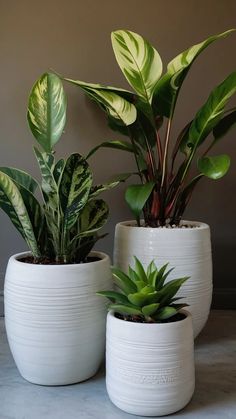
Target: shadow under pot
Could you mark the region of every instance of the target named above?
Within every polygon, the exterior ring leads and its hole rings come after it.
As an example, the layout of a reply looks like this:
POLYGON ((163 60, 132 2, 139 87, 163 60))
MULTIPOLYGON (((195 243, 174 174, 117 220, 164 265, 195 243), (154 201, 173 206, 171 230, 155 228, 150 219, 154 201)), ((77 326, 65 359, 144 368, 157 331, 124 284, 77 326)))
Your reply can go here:
POLYGON ((138 227, 135 221, 127 221, 116 224, 114 244, 114 265, 127 273, 129 265, 133 265, 133 256, 135 255, 146 268, 153 259, 158 267, 163 265, 168 262, 170 267, 175 267, 168 277, 167 282, 178 277, 189 276, 190 278, 182 285, 181 290, 177 293, 177 297, 184 296, 183 301, 189 304, 188 311, 192 314, 193 322, 194 338, 198 335, 203 328, 208 318, 212 299, 212 259, 210 229, 208 225, 204 223, 191 221, 182 221, 181 227, 177 228, 162 228, 138 227))
POLYGON ((58 265, 40 265, 22 262, 21 259, 30 254, 23 253, 12 256, 8 263, 5 281, 5 316, 7 336, 12 354, 20 374, 27 380, 35 384, 48 385, 63 385, 75 383, 88 379, 96 373, 104 356, 105 342, 106 304, 95 292, 99 289, 111 289, 111 277, 109 256, 100 252, 91 252, 90 257, 97 259, 87 263, 58 265))
POLYGON ((128 413, 143 416, 159 416, 171 414, 183 408, 190 400, 193 394, 195 385, 194 357, 193 333, 191 316, 187 311, 181 310, 182 319, 174 322, 164 323, 135 323, 117 318, 113 312, 109 313, 107 319, 106 358, 106 383, 108 395, 113 403, 119 408, 128 413))

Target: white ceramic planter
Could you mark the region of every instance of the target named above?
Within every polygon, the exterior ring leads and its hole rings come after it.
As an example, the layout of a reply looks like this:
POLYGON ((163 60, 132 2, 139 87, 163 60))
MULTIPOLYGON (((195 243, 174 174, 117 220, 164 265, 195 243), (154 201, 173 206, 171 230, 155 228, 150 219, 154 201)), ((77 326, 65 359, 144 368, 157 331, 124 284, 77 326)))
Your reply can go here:
POLYGON ((106 304, 103 299, 95 294, 98 290, 111 289, 111 278, 109 256, 99 252, 92 252, 91 256, 97 257, 101 260, 82 264, 58 265, 36 265, 20 262, 19 259, 27 254, 19 254, 11 257, 8 264, 5 281, 5 311, 6 329, 10 348, 17 366, 22 376, 27 380, 33 383, 45 385, 64 385, 82 381, 94 375, 99 367, 104 355, 105 341, 106 304))
POLYGON ((106 369, 106 383, 109 396, 112 402, 118 407, 128 413, 143 416, 160 416, 173 413, 183 408, 190 400, 193 394, 195 385, 193 335, 191 315, 185 311, 186 318, 177 322, 162 324, 152 323, 154 324, 134 323, 116 318, 113 313, 109 313, 107 318, 106 369))
POLYGON ((133 257, 134 255, 140 259, 142 263, 146 266, 154 259, 159 267, 168 261, 171 267, 176 267, 167 279, 170 279, 186 276, 191 276, 181 288, 177 295, 186 297, 185 300, 189 305, 188 310, 192 313, 193 320, 194 336, 197 336, 204 326, 208 318, 212 297, 212 261, 211 248, 210 229, 208 225, 203 223, 183 221, 184 224, 190 224, 196 226, 195 228, 180 228, 176 229, 136 227, 134 221, 129 221, 117 224, 115 232, 114 253, 114 265, 126 271, 129 264, 134 265, 133 257))

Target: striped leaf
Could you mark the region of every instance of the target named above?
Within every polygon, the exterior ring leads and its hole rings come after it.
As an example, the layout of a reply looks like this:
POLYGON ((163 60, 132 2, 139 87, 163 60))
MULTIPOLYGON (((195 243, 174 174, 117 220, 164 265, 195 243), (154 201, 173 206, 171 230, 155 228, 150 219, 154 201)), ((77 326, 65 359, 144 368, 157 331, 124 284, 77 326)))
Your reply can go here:
POLYGON ((96 199, 98 200, 93 200, 86 204, 83 209, 81 213, 80 220, 80 237, 87 236, 96 232, 103 227, 107 220, 109 214, 109 210, 108 206, 105 201, 100 199, 96 199))
POLYGON ((139 35, 133 32, 125 30, 118 30, 114 32, 113 31, 111 36, 113 49, 115 54, 116 59, 124 75, 129 83, 134 89, 147 103, 151 104, 154 91, 162 72, 162 61, 157 51, 143 38, 139 35))
POLYGON ((219 39, 224 38, 235 30, 229 30, 225 32, 210 37, 202 42, 191 47, 183 52, 176 57, 169 63, 167 67, 167 71, 162 77, 159 81, 156 87, 153 99, 153 105, 156 110, 157 114, 171 118, 173 114, 175 106, 179 91, 186 76, 194 61, 202 51, 215 41, 219 39))
POLYGON ((41 153, 35 146, 34 149, 35 155, 36 157, 40 168, 42 179, 42 190, 45 202, 50 208, 54 210, 58 208, 59 204, 58 199, 58 187, 56 182, 54 178, 53 169, 54 171, 54 165, 48 166, 48 161, 50 165, 50 160, 48 160, 48 156, 47 153, 41 153))
POLYGON ((18 184, 24 187, 31 192, 34 193, 38 186, 38 184, 36 180, 30 175, 23 171, 15 168, 4 167, 0 167, 0 171, 6 174, 14 181, 18 184))
MULTIPOLYGON (((108 115, 118 121, 127 126, 132 124, 136 121, 137 113, 136 107, 132 103, 125 99, 127 92, 122 89, 118 89, 106 87, 90 83, 86 83, 81 81, 77 81, 69 79, 64 79, 80 87, 89 97, 102 106, 102 109, 106 111, 108 115)), ((133 94, 128 92, 128 96, 132 99, 133 94)))
POLYGON ((59 188, 59 195, 61 204, 61 208, 64 215, 64 225, 66 230, 69 230, 76 222, 81 211, 87 202, 90 190, 92 183, 92 175, 88 164, 84 158, 80 155, 75 153, 70 156, 67 160, 64 167, 59 188))
MULTIPOLYGON (((0 172, 0 206, 10 218, 15 227, 17 228, 25 240, 32 252, 35 257, 40 257, 40 252, 29 215, 22 196, 18 188, 14 182, 6 173, 0 172)), ((29 194, 31 193, 25 189, 29 194)))
POLYGON ((46 152, 50 152, 61 137, 66 121, 66 98, 62 83, 59 77, 51 73, 44 73, 34 85, 29 98, 28 109, 28 120, 31 131, 35 138, 44 150, 46 152))

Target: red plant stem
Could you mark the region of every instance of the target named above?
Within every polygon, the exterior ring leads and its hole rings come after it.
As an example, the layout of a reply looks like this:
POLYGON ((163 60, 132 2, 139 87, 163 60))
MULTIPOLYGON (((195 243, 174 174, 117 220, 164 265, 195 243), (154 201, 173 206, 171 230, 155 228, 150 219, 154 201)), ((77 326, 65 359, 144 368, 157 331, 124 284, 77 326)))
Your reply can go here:
POLYGON ((163 157, 162 150, 161 141, 160 137, 159 132, 156 132, 157 146, 158 151, 158 155, 159 159, 160 167, 162 170, 163 162, 163 157))
POLYGON ((161 186, 162 188, 166 179, 167 170, 168 164, 168 151, 170 136, 171 123, 171 119, 168 120, 166 135, 165 144, 164 152, 163 165, 162 175, 161 186))

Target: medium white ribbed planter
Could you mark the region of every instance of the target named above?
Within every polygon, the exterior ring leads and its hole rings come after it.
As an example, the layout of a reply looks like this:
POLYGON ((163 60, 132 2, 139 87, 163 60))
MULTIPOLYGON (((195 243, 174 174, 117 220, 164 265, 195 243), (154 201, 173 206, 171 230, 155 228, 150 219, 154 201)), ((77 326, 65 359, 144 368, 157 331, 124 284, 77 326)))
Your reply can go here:
POLYGON ((135 323, 118 319, 112 312, 108 314, 107 321, 106 354, 106 384, 108 393, 111 400, 116 406, 128 413, 144 416, 159 416, 171 414, 183 408, 190 400, 194 391, 195 382, 192 319, 189 313, 181 311, 187 315, 184 319, 176 322, 159 324, 155 323, 151 324, 135 323))
POLYGON ((146 267, 153 258, 159 267, 169 261, 170 267, 176 267, 168 277, 168 280, 175 278, 186 276, 191 276, 183 285, 177 295, 186 297, 183 301, 186 301, 189 305, 188 310, 192 313, 193 320, 194 336, 197 336, 204 326, 208 318, 212 297, 212 261, 211 248, 210 229, 208 225, 200 222, 183 221, 183 224, 196 226, 193 228, 159 228, 137 227, 135 221, 129 221, 116 224, 114 247, 114 265, 125 271, 128 271, 128 266, 134 264, 133 256, 137 256, 146 267))
POLYGON ((111 289, 111 277, 109 257, 103 253, 93 251, 90 256, 99 258, 100 260, 82 264, 54 265, 37 265, 25 263, 19 260, 28 253, 17 254, 11 257, 8 264, 5 281, 5 318, 7 335, 11 351, 17 366, 22 376, 30 382, 43 385, 64 385, 79 382, 89 378, 95 374, 99 367, 104 355, 105 347, 106 304, 100 297, 96 296, 96 291, 111 289))

